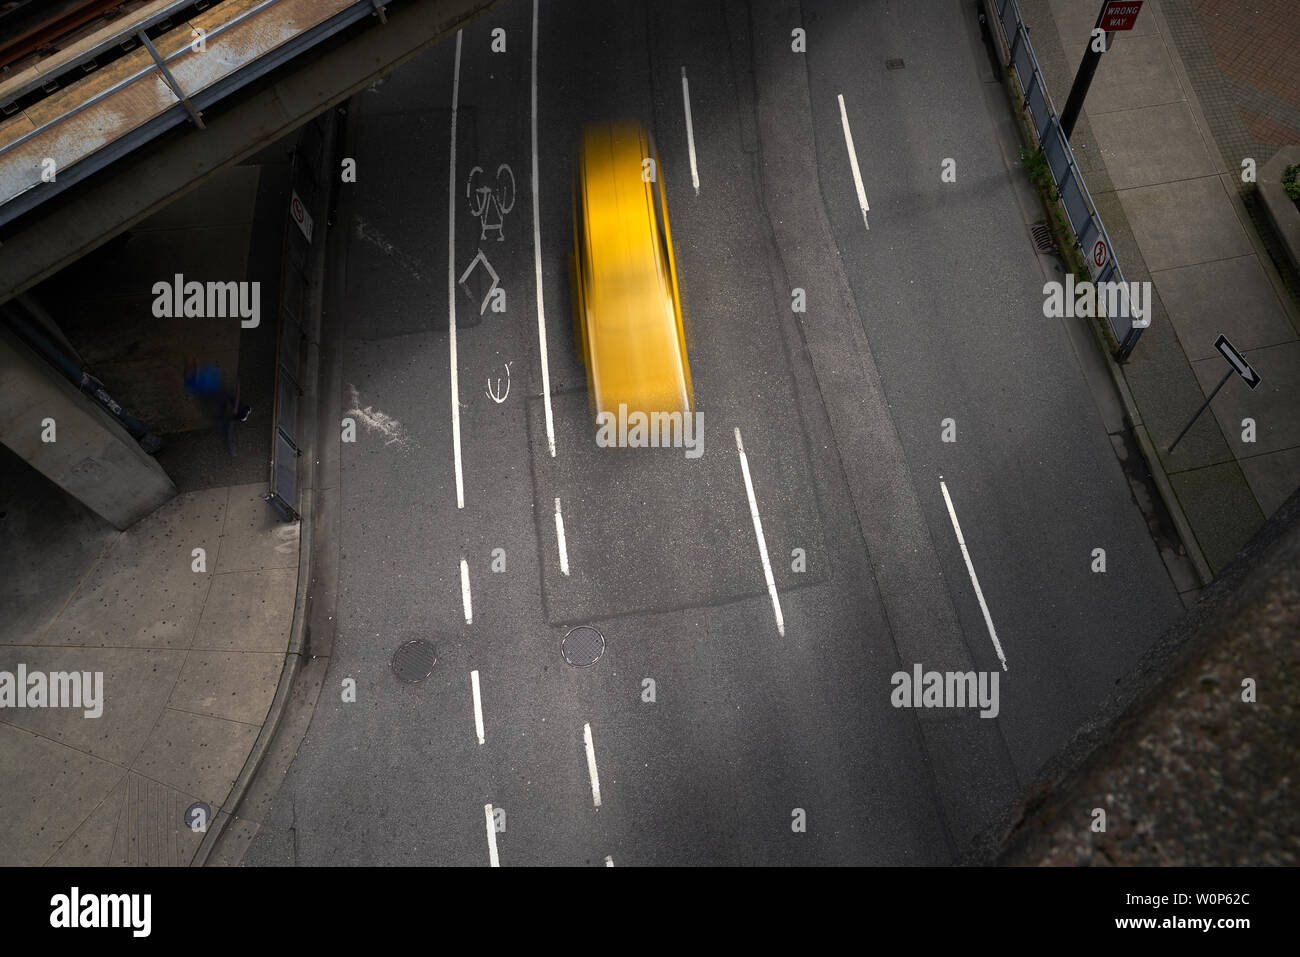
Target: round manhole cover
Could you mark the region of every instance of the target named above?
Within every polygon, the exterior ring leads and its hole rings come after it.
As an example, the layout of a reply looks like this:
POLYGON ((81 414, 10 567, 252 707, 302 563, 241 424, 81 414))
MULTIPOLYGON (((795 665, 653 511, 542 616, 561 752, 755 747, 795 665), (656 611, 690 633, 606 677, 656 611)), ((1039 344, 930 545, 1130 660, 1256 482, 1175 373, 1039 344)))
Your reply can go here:
POLYGON ((561 644, 562 655, 567 663, 576 667, 585 667, 594 664, 601 656, 605 648, 605 638, 598 630, 590 626, 578 626, 567 633, 561 644))
POLYGON ((391 664, 394 672, 399 679, 409 682, 419 682, 429 677, 437 661, 434 646, 426 640, 416 639, 402 644, 393 655, 391 664))

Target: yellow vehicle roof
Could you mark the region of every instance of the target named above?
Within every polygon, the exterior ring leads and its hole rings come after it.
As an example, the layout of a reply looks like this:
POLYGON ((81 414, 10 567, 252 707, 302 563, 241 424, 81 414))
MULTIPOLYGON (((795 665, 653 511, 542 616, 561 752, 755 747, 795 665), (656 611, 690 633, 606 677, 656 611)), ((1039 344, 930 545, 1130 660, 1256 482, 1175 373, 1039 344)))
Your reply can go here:
POLYGON ((617 412, 618 404, 625 403, 630 411, 689 411, 691 401, 687 362, 679 335, 679 316, 656 225, 654 183, 643 181, 642 162, 652 156, 645 133, 634 123, 588 126, 584 131, 580 163, 589 275, 586 296, 592 389, 598 411, 617 412))

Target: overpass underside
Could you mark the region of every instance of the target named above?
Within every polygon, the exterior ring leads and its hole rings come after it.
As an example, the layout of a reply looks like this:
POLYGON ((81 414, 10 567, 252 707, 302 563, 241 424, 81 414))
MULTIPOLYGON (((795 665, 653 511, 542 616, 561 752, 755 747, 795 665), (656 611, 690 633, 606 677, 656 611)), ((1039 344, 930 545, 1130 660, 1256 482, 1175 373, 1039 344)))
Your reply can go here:
MULTIPOLYGON (((87 0, 46 5, 44 20, 22 4, 0 19, 0 304, 15 299, 197 187, 351 97, 491 6, 496 0, 229 0, 87 0)), ((51 350, 33 349, 31 325, 4 335, 0 440, 54 482, 119 527, 130 524, 176 492, 155 461, 138 450, 151 451, 139 433, 97 406, 87 394, 57 381, 74 377, 60 353, 58 329, 47 319, 35 338, 53 343, 51 350), (42 421, 58 419, 58 443, 40 439, 42 421), (60 415, 40 414, 54 398, 60 415)), ((20 306, 6 307, 6 327, 20 306)))

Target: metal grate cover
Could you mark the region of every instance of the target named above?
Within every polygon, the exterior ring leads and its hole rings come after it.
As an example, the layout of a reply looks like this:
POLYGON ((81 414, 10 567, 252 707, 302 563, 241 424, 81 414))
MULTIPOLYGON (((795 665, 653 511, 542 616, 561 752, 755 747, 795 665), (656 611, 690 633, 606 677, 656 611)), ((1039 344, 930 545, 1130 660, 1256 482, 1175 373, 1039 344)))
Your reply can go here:
POLYGON ((568 632, 561 643, 561 653, 567 663, 575 667, 587 667, 595 663, 602 655, 605 648, 605 637, 594 627, 584 625, 576 627, 568 632))
POLYGON ((407 642, 400 646, 393 655, 391 664, 394 672, 400 680, 412 683, 422 681, 429 677, 437 661, 437 657, 433 645, 424 639, 415 639, 407 642))
POLYGON ((1057 247, 1050 229, 1044 220, 1030 225, 1031 236, 1036 250, 1043 253, 1057 253, 1057 247))
POLYGON ((903 58, 890 58, 885 61, 886 70, 901 70, 905 68, 905 62, 903 58))

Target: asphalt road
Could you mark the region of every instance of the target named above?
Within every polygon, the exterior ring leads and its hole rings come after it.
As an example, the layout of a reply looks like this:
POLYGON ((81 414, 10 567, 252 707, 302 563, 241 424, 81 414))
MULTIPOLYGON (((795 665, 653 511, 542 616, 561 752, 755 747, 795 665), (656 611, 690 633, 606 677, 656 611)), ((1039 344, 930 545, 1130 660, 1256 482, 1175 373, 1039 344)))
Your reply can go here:
POLYGON ((344 317, 344 409, 357 423, 356 442, 343 444, 338 632, 328 678, 308 734, 245 863, 488 865, 560 865, 941 863, 953 860, 980 826, 1010 801, 1182 607, 1119 463, 1067 326, 1041 316, 1043 278, 997 127, 1006 117, 968 2, 541 3, 536 26, 536 191, 533 186, 533 3, 509 0, 353 101, 348 139, 359 177, 343 190, 331 269, 345 271, 344 317), (705 451, 597 449, 569 311, 570 179, 583 123, 632 116, 653 132, 667 193, 705 451), (893 707, 891 674, 914 667, 998 674, 1000 713, 893 707), (401 683, 389 665, 396 648, 416 638, 433 642, 439 659, 427 681, 401 683), (559 644, 579 624, 600 629, 606 651, 591 668, 566 665, 559 644), (480 250, 499 278, 506 311, 479 310, 490 285, 482 263, 457 284, 480 250), (506 212, 475 218, 472 176, 506 212), (777 597, 768 590, 748 488, 752 488, 777 597), (869 209, 864 223, 845 134, 847 122, 869 209), (1107 550, 1106 573, 1091 572, 1093 548, 1107 550), (793 29, 806 30, 806 52, 791 50, 793 29), (945 159, 955 160, 956 182, 940 179, 945 159), (494 29, 505 29, 505 52, 492 52, 494 29), (954 419, 956 441, 942 441, 943 420, 954 419), (471 671, 479 680, 480 743, 471 671), (490 840, 484 805, 498 814, 490 840))

